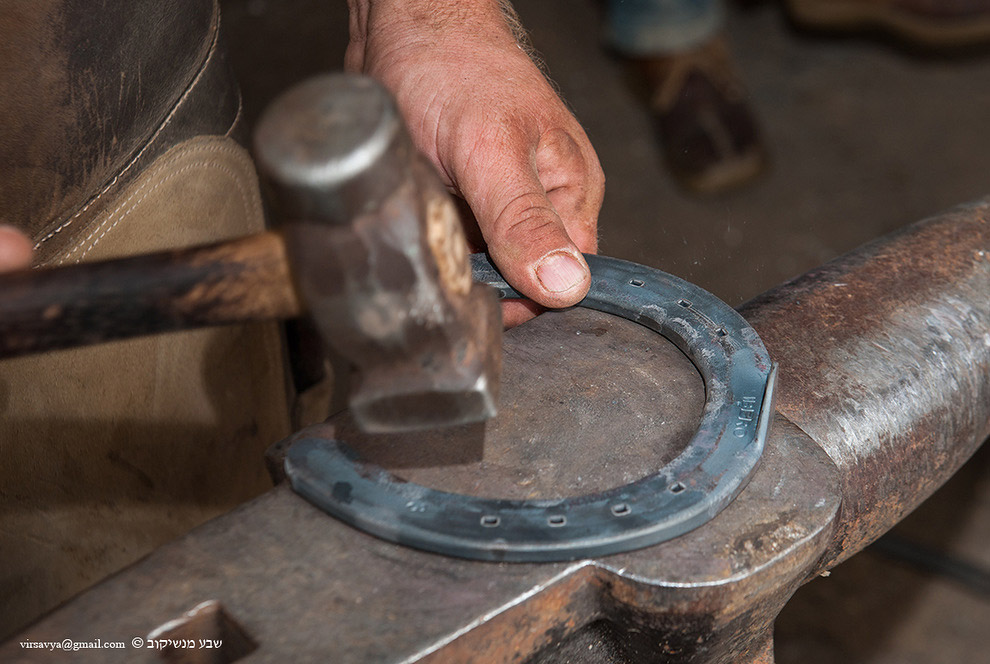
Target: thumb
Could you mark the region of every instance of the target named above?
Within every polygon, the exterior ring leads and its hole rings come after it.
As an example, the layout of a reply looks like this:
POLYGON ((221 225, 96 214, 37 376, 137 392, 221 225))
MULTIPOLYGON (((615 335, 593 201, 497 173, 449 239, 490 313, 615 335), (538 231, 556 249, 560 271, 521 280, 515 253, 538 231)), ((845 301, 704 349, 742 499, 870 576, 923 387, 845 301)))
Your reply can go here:
POLYGON ((587 293, 591 284, 590 270, 581 252, 569 236, 561 219, 538 176, 535 159, 523 159, 513 164, 504 164, 505 156, 513 153, 509 150, 498 150, 494 153, 501 156, 498 170, 502 175, 481 180, 487 186, 474 191, 463 191, 476 216, 494 262, 508 282, 520 293, 541 305, 552 308, 561 308, 577 304, 587 293))

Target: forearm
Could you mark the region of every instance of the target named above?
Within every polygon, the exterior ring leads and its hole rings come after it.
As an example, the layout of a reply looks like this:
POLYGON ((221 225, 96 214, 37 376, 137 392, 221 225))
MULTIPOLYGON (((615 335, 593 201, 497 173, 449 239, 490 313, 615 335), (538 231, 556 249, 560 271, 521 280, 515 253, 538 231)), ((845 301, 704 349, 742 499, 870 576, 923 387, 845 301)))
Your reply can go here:
POLYGON ((403 48, 420 47, 435 49, 439 52, 451 53, 484 44, 496 48, 525 48, 525 34, 511 5, 507 0, 348 0, 350 12, 350 42, 345 61, 346 70, 359 72, 364 71, 366 50, 372 41, 386 40, 403 48))
POLYGON ((524 33, 509 0, 348 0, 350 15, 350 43, 364 43, 371 37, 384 31, 391 37, 412 37, 428 45, 430 37, 443 41, 453 40, 455 35, 469 35, 474 39, 483 39, 501 45, 524 41, 524 33))

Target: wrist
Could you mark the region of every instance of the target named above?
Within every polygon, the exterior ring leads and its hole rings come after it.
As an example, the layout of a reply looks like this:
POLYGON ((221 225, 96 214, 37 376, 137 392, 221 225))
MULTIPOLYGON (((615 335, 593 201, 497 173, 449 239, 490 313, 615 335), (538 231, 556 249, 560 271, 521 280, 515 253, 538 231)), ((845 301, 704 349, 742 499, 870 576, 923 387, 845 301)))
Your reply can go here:
POLYGON ((379 54, 389 51, 422 48, 428 48, 449 53, 476 48, 480 45, 487 47, 516 47, 525 34, 508 0, 348 0, 350 21, 350 41, 345 66, 350 71, 367 71, 367 51, 372 48, 379 54))

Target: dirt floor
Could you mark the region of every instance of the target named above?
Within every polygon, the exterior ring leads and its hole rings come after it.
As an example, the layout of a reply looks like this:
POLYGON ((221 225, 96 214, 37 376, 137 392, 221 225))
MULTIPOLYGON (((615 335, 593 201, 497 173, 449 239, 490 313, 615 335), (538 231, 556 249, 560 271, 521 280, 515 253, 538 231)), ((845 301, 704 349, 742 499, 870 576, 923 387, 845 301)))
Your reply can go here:
MULTIPOLYGON (((602 46, 601 6, 593 0, 517 0, 516 5, 556 83, 595 143, 609 183, 600 221, 603 253, 658 267, 695 282, 734 305, 874 237, 956 204, 990 194, 990 52, 941 59, 915 54, 873 36, 847 37, 811 34, 791 26, 778 2, 763 2, 731 7, 728 30, 772 155, 772 169, 754 185, 731 195, 704 200, 679 193, 664 169, 649 119, 620 62, 602 46)), ((900 538, 985 570, 983 592, 970 583, 922 571, 873 547, 800 590, 778 620, 776 658, 780 664, 839 662, 889 664, 986 661, 990 640, 990 603, 985 584, 990 558, 990 456, 986 447, 942 490, 895 530, 900 538)), ((253 118, 274 94, 312 73, 340 68, 346 33, 345 3, 322 0, 225 0, 224 17, 249 116, 253 118)))

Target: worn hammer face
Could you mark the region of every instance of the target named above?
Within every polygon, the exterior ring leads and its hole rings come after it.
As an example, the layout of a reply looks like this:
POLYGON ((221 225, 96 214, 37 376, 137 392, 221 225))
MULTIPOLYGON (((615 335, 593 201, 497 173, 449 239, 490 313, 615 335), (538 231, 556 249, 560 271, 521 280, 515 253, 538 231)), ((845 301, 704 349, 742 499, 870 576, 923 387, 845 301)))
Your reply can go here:
POLYGON ((256 149, 261 166, 272 181, 280 211, 286 220, 285 233, 295 278, 306 305, 328 342, 355 365, 358 374, 349 400, 357 422, 368 432, 388 432, 477 422, 494 416, 501 355, 501 318, 492 289, 472 283, 465 239, 454 205, 430 165, 413 148, 390 96, 371 79, 348 74, 316 78, 290 90, 267 111, 256 132, 256 149))

